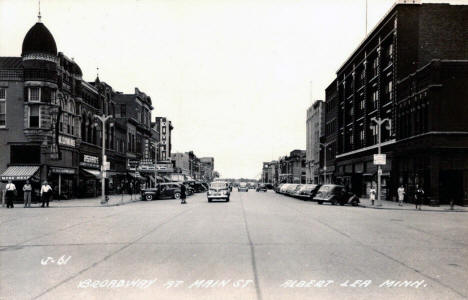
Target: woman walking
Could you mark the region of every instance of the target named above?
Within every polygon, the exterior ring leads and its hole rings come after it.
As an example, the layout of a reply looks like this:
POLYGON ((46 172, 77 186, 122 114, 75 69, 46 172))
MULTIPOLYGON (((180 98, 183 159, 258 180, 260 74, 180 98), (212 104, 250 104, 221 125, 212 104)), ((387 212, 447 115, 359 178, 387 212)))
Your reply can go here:
POLYGON ((47 207, 49 207, 49 203, 52 192, 52 189, 50 185, 49 185, 47 181, 44 181, 40 192, 42 200, 42 204, 41 207, 44 207, 46 203, 47 205, 47 207))
POLYGON ((399 204, 397 205, 402 206, 403 206, 403 203, 405 194, 405 190, 402 184, 397 190, 399 204))
POLYGON ((11 180, 9 180, 6 186, 6 189, 5 196, 7 204, 7 208, 14 208, 14 206, 13 201, 17 194, 16 186, 13 184, 11 180))
POLYGON ((376 197, 376 191, 374 187, 372 186, 374 185, 372 185, 370 190, 369 191, 370 198, 372 205, 374 205, 376 197))
POLYGON ((27 180, 24 186, 23 185, 24 203, 24 207, 31 207, 31 199, 32 187, 28 180, 27 180))

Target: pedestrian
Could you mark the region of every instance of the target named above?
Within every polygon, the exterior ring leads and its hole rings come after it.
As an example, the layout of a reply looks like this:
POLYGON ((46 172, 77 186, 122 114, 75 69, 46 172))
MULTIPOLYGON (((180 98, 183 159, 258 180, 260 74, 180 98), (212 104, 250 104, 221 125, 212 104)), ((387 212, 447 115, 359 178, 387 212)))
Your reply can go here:
POLYGON ((181 204, 186 204, 186 188, 184 184, 182 182, 181 187, 181 204))
POLYGON ((414 194, 415 205, 417 210, 421 210, 421 208, 424 196, 424 190, 417 185, 416 186, 416 190, 414 194))
POLYGON ((47 181, 44 181, 40 192, 42 200, 42 204, 41 207, 44 207, 46 203, 47 205, 47 207, 49 207, 49 203, 52 192, 52 189, 50 185, 49 185, 47 181))
POLYGON ((10 181, 9 179, 5 189, 6 190, 5 195, 6 200, 7 204, 7 208, 14 208, 14 206, 13 202, 17 195, 17 193, 16 186, 12 183, 11 179, 10 181))
POLYGON ((400 186, 397 190, 399 204, 397 205, 402 206, 403 206, 403 203, 405 195, 405 190, 403 186, 404 185, 400 185, 400 186))
POLYGON ((23 187, 24 201, 24 207, 31 207, 31 201, 32 187, 28 180, 27 180, 23 187))
POLYGON ((374 205, 375 200, 376 196, 376 191, 374 187, 372 185, 369 191, 370 198, 372 206, 373 205, 374 205))

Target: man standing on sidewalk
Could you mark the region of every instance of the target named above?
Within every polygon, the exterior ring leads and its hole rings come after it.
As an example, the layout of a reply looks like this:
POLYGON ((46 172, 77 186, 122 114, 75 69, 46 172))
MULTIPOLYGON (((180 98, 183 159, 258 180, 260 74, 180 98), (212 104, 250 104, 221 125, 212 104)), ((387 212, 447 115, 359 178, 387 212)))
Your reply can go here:
POLYGON ((376 191, 374 187, 372 186, 374 185, 372 185, 369 192, 369 196, 371 201, 371 203, 373 206, 375 201, 376 195, 376 191))
POLYGON ((423 200, 424 194, 424 190, 417 185, 416 186, 416 190, 414 194, 414 197, 416 208, 417 209, 421 210, 421 208, 423 200))
POLYGON ((27 180, 23 187, 24 201, 24 207, 31 207, 31 199, 32 187, 28 180, 27 180))
POLYGON ((397 191, 399 204, 397 205, 402 206, 403 206, 403 203, 405 194, 405 190, 403 186, 404 185, 400 185, 400 186, 397 191))

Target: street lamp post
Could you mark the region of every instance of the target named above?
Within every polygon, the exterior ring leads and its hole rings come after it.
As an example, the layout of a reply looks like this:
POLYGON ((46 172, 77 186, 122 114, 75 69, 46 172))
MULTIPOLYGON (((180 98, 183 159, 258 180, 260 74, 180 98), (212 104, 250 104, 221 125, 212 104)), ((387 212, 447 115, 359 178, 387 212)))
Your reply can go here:
POLYGON ((102 116, 96 115, 95 114, 95 118, 101 121, 102 125, 102 156, 101 177, 101 204, 105 204, 106 203, 105 186, 106 164, 105 145, 106 123, 111 116, 112 115, 106 116, 103 114, 102 116))
MULTIPOLYGON (((391 120, 387 118, 383 119, 382 119, 374 117, 370 120, 375 123, 377 128, 377 135, 378 153, 380 156, 381 152, 381 126, 386 122, 388 122, 387 127, 386 127, 389 131, 391 128, 391 120)), ((377 206, 382 206, 381 197, 381 175, 382 173, 381 164, 378 164, 378 168, 377 177, 378 181, 377 184, 377 206)))
POLYGON ((327 156, 326 154, 328 146, 333 142, 328 142, 330 143, 320 143, 318 144, 324 148, 324 168, 323 166, 324 174, 324 182, 326 185, 327 181, 326 179, 327 163, 326 165, 327 160, 327 156))

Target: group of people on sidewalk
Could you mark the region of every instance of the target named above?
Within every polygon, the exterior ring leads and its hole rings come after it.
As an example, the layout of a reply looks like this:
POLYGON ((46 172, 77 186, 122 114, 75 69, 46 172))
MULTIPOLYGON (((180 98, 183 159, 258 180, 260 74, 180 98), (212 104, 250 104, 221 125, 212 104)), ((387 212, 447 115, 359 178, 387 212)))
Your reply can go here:
MULTIPOLYGON (((423 204, 424 196, 425 194, 423 189, 418 185, 416 185, 416 188, 414 194, 413 194, 415 206, 416 210, 421 210, 422 202, 423 204)), ((399 206, 403 206, 404 198, 405 200, 406 193, 405 189, 403 185, 399 185, 401 186, 397 189, 398 200, 398 204, 399 206)), ((372 205, 374 205, 376 197, 376 189, 372 186, 369 192, 370 198, 372 205)))
MULTIPOLYGON (((14 185, 10 179, 5 188, 5 197, 7 208, 15 208, 13 203, 16 198, 18 194, 15 184, 14 185)), ((41 208, 46 206, 49 207, 50 198, 52 197, 52 192, 53 192, 52 188, 47 181, 44 181, 41 187, 40 193, 42 202, 41 208)), ((23 186, 23 191, 24 207, 31 207, 32 186, 28 180, 23 186)))

